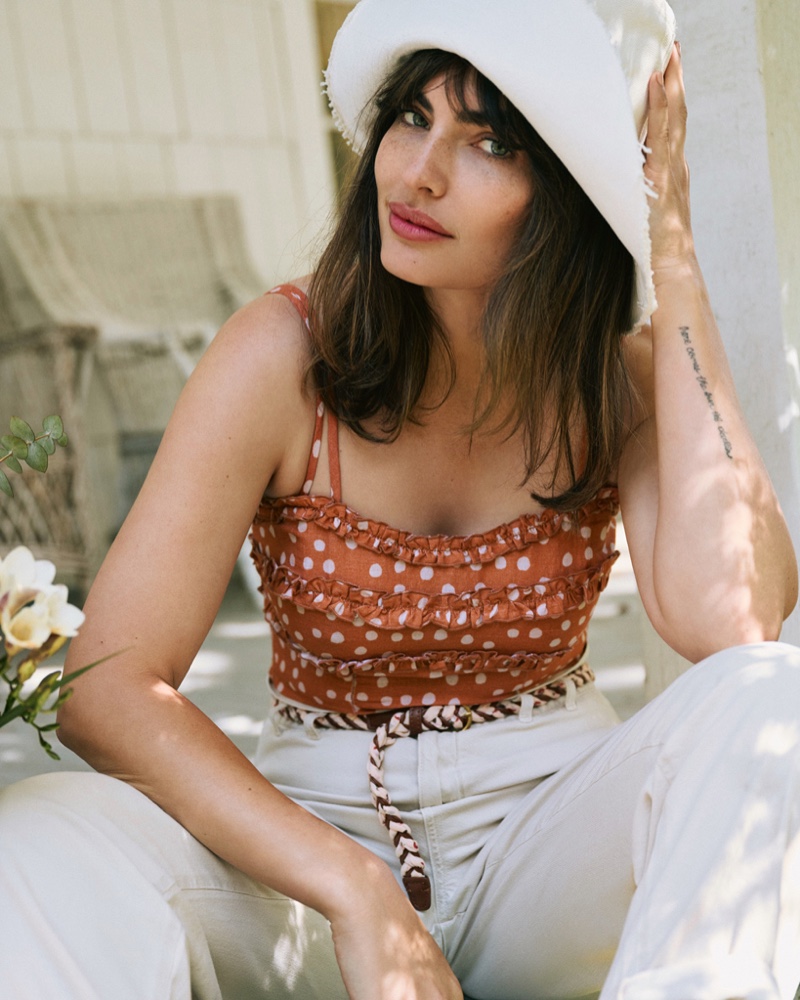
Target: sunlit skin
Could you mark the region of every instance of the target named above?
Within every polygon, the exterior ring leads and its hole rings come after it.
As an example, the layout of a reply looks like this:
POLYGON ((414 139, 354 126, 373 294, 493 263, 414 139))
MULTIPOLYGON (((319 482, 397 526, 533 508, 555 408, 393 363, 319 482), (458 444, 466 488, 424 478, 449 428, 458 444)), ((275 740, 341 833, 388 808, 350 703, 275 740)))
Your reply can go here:
POLYGON ((534 181, 528 158, 522 151, 506 149, 489 127, 465 120, 450 104, 442 76, 429 83, 413 108, 403 109, 380 143, 375 164, 383 266, 397 277, 426 287, 432 305, 443 292, 467 293, 475 305, 481 305, 507 260, 523 222, 533 203, 534 181))

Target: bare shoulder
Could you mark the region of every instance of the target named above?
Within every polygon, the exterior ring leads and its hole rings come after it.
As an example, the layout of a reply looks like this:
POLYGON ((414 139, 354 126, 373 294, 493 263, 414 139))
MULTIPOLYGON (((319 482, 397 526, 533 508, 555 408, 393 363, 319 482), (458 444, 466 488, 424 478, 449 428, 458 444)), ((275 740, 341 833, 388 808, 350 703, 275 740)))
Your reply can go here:
POLYGON ((220 418, 223 414, 237 438, 249 440, 252 457, 261 456, 260 467, 270 473, 267 485, 273 494, 292 493, 302 483, 313 426, 314 399, 308 388, 306 375, 310 354, 309 334, 298 310, 289 298, 280 294, 265 294, 241 308, 225 323, 207 350, 191 380, 193 387, 186 387, 190 395, 201 395, 205 407, 220 418))
POLYGON ((309 352, 308 335, 296 309, 279 295, 266 295, 238 310, 219 331, 187 382, 179 398, 141 492, 110 549, 86 603, 87 619, 74 653, 88 662, 110 648, 141 648, 141 635, 148 635, 147 650, 130 658, 130 669, 164 676, 175 687, 184 675, 219 606, 236 559, 265 490, 290 494, 301 488, 314 427, 314 400, 304 387, 309 352))
POLYGON ((240 308, 224 324, 210 346, 207 355, 217 361, 224 359, 230 364, 240 363, 242 368, 251 372, 251 378, 260 382, 264 378, 274 383, 276 389, 282 388, 288 393, 301 387, 302 375, 309 358, 309 337, 299 311, 285 295, 267 293, 240 308), (296 382, 295 374, 301 375, 301 382, 296 382))

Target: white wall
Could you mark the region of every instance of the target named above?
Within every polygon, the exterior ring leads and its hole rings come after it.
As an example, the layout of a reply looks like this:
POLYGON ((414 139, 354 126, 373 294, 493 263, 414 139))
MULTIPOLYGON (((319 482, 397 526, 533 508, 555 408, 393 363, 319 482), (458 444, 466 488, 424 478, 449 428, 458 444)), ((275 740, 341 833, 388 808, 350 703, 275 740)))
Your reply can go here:
POLYGON ((323 103, 318 94, 315 31, 311 0, 0 0, 0 196, 170 194, 232 191, 241 198, 252 257, 268 284, 308 268, 308 246, 328 208, 331 192, 330 165, 322 127, 323 103))
MULTIPOLYGON (((793 422, 796 427, 800 411, 800 182, 800 61, 796 58, 800 40, 800 4, 795 0, 758 0, 760 64, 765 96, 767 139, 768 144, 783 323, 794 399, 783 417, 783 423, 793 422)), ((800 467, 800 434, 796 434, 796 459, 800 467)), ((800 642, 800 628, 796 640, 800 642)))

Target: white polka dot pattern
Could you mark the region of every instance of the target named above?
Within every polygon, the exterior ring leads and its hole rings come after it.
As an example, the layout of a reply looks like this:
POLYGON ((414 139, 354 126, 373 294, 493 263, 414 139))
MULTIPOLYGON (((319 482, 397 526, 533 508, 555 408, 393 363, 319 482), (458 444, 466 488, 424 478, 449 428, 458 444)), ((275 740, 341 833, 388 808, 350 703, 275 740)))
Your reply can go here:
POLYGON ((300 702, 339 712, 367 712, 416 705, 484 703, 488 698, 499 700, 544 681, 577 662, 583 652, 588 621, 614 561, 614 531, 618 502, 615 488, 607 487, 577 513, 566 515, 548 509, 539 515, 525 515, 483 534, 466 537, 412 535, 356 514, 336 497, 309 495, 320 450, 325 409, 317 406, 314 436, 302 495, 264 501, 257 511, 251 536, 253 558, 261 578, 265 613, 275 635, 270 680, 277 692, 300 702))

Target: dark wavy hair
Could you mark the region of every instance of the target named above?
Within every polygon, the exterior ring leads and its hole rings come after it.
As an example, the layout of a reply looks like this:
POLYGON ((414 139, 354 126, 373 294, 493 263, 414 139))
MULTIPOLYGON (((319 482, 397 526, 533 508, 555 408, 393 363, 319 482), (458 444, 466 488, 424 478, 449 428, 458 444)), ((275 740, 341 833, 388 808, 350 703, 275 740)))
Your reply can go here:
POLYGON ((393 441, 407 421, 421 422, 425 415, 420 400, 434 348, 440 347, 449 365, 449 387, 456 376, 445 336, 420 287, 397 278, 382 268, 374 163, 380 142, 400 112, 413 106, 431 80, 444 74, 448 98, 455 110, 468 110, 467 90, 500 143, 529 157, 534 179, 533 206, 501 275, 489 296, 482 322, 484 373, 472 423, 464 431, 475 434, 485 427, 510 435, 522 431, 526 449, 526 481, 546 467, 549 493, 531 493, 538 502, 559 510, 576 510, 614 475, 633 394, 622 356, 622 335, 631 328, 634 275, 633 258, 555 154, 500 90, 459 56, 438 50, 421 50, 404 57, 385 81, 365 113, 370 116, 368 141, 344 196, 340 219, 322 256, 310 287, 313 357, 308 371, 328 407, 357 434, 369 440, 393 441))

